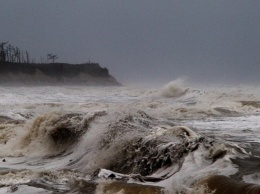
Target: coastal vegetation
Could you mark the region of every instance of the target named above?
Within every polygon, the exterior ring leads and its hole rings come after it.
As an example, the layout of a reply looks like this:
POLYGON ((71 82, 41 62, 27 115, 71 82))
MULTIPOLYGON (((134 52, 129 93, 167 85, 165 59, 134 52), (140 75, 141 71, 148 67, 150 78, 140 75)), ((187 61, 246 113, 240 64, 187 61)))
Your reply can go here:
POLYGON ((48 56, 45 58, 43 57, 39 60, 38 61, 30 57, 30 55, 28 51, 21 50, 21 49, 17 47, 12 45, 7 41, 8 42, 0 42, 0 62, 4 62, 21 63, 46 63, 50 62, 54 63, 57 58, 58 60, 58 56, 54 54, 50 53, 46 55, 48 56))
POLYGON ((13 46, 7 42, 0 42, 0 85, 65 85, 63 84, 70 85, 120 85, 113 76, 110 75, 108 69, 101 67, 98 63, 90 62, 79 64, 57 63, 58 56, 51 53, 47 54, 45 60, 41 56, 41 60, 37 62, 36 60, 31 58, 28 51, 23 51, 17 47, 13 46))

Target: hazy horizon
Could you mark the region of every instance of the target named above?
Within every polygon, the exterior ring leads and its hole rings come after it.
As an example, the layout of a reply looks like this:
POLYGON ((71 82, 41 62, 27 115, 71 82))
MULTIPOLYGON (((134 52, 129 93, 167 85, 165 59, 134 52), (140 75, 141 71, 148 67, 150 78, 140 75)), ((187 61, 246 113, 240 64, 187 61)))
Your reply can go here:
POLYGON ((2 0, 0 9, 1 21, 0 42, 7 41, 23 50, 28 50, 32 57, 38 60, 50 53, 57 54, 59 58, 56 62, 77 63, 82 63, 90 61, 97 62, 103 67, 107 67, 112 75, 121 83, 156 82, 165 83, 180 78, 196 82, 215 83, 223 82, 240 84, 247 83, 259 83, 260 63, 260 1, 228 0, 209 1, 205 0, 192 1, 174 0, 159 1, 151 0, 136 0, 126 1, 112 0, 108 1, 82 0, 71 1, 67 0, 59 0, 55 1, 49 0, 42 1, 38 0, 2 0))

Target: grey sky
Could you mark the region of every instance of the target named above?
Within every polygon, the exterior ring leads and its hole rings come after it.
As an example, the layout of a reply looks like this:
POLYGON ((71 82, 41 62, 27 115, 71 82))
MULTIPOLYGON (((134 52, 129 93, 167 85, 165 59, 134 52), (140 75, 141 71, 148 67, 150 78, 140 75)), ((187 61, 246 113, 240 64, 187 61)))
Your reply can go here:
POLYGON ((253 81, 260 83, 260 0, 166 0, 162 1, 154 0, 69 0, 1 0, 0 5, 1 26, 0 33, 0 41, 8 41, 12 44, 24 50, 28 50, 34 58, 39 59, 49 53, 53 53, 59 55, 59 62, 80 63, 91 61, 99 62, 102 66, 106 66, 115 77, 121 82, 150 80, 157 81, 168 81, 183 77, 198 81, 229 81, 243 83, 253 81))

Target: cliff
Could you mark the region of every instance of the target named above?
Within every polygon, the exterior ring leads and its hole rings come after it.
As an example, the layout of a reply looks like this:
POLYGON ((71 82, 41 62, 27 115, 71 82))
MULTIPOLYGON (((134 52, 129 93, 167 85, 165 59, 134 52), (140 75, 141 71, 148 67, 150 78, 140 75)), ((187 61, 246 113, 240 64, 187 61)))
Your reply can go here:
POLYGON ((94 86, 101 85, 103 86, 120 85, 114 77, 110 75, 107 68, 103 68, 97 63, 76 64, 56 63, 47 64, 25 63, 18 63, 4 62, 0 62, 0 85, 63 85, 87 85, 94 86))

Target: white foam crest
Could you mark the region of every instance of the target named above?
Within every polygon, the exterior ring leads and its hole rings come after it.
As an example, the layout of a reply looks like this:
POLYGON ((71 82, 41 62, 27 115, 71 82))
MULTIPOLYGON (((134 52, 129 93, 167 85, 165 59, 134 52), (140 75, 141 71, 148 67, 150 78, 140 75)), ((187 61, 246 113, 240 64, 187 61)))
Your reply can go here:
MULTIPOLYGON (((198 181, 210 175, 218 174, 225 175, 230 175, 236 173, 238 170, 235 165, 231 162, 230 158, 234 156, 231 152, 222 158, 219 159, 213 163, 207 156, 209 155, 209 151, 206 149, 200 146, 199 149, 194 152, 189 153, 188 156, 186 156, 181 168, 179 171, 169 178, 158 183, 153 184, 155 185, 165 187, 169 191, 176 191, 177 194, 179 189, 179 191, 185 191, 185 193, 189 193, 194 194, 198 189, 192 187, 198 181)), ((160 172, 160 174, 155 173, 151 176, 157 176, 166 172, 160 172)), ((203 188, 200 189, 203 191, 203 188)))
POLYGON ((112 163, 119 157, 119 152, 123 150, 121 149, 125 146, 133 139, 142 137, 144 134, 137 130, 128 130, 127 127, 124 129, 117 128, 119 131, 119 135, 115 135, 115 132, 110 132, 109 126, 111 123, 111 119, 114 121, 119 120, 124 117, 126 113, 120 112, 113 112, 112 115, 110 111, 110 114, 104 117, 92 126, 86 135, 84 135, 81 141, 76 150, 75 155, 84 155, 82 159, 73 166, 74 168, 78 168, 85 171, 90 172, 94 169, 101 168, 105 168, 112 163), (103 145, 103 148, 100 144, 103 142, 108 142, 103 145), (120 132, 120 130, 125 130, 123 131, 120 132))
MULTIPOLYGON (((183 136, 190 134, 190 141, 197 139, 199 134, 212 135, 223 142, 237 140, 231 138, 236 137, 239 141, 244 138, 249 143, 259 143, 259 111, 260 87, 250 86, 235 86, 207 87, 197 86, 196 88, 186 87, 184 83, 174 82, 165 87, 166 96, 162 95, 164 89, 147 89, 123 87, 106 88, 66 87, 20 88, 0 88, 0 107, 1 115, 11 117, 11 121, 0 123, 0 144, 0 156, 4 156, 7 161, 1 166, 9 168, 31 168, 36 169, 40 167, 57 169, 62 168, 73 168, 91 173, 96 168, 105 167, 120 158, 120 149, 136 138, 150 139, 158 137, 168 142, 172 134, 183 136), (46 136, 52 129, 51 123, 61 114, 67 112, 84 114, 83 121, 89 119, 97 110, 106 111, 107 115, 93 121, 88 131, 71 150, 70 155, 49 159, 42 159, 38 155, 50 154, 53 147, 46 136), (43 129, 38 131, 32 141, 22 149, 20 140, 30 132, 26 131, 32 127, 34 118, 45 116, 45 120, 38 128, 43 129), (132 126, 119 126, 117 130, 128 129, 117 136, 110 132, 110 125, 128 116, 132 117, 134 121, 125 120, 121 122, 132 126), (198 134, 185 127, 181 131, 169 130, 174 128, 170 123, 171 122, 190 127, 197 127, 198 134), (140 110, 155 118, 150 126, 149 120, 134 114, 140 110), (37 151, 38 157, 21 158, 23 164, 19 165, 20 159, 13 161, 5 156, 34 156, 37 151), (104 137, 110 137, 106 148, 99 145, 104 137), (46 116, 52 112, 59 112, 58 116, 46 116), (26 125, 19 120, 27 120, 26 125), (141 122, 136 122, 139 118, 141 122)), ((228 154, 214 162, 209 158, 226 149, 223 145, 219 143, 220 149, 207 150, 201 148, 191 153, 186 157, 181 170, 173 177, 157 184, 172 190, 178 186, 185 191, 192 193, 192 184, 206 175, 217 174, 231 175, 239 170, 231 163, 230 158, 248 154, 245 152, 239 153, 228 150, 228 154)), ((248 182, 258 181, 257 174, 244 176, 243 179, 248 182)), ((154 176, 176 171, 177 167, 173 169, 162 169, 154 174, 154 176)), ((170 143, 156 147, 161 151, 170 145, 170 143)), ((174 142, 177 137, 171 138, 174 142)), ((245 141, 240 143, 244 145, 245 141)))
POLYGON ((259 184, 260 180, 260 173, 258 172, 259 173, 255 173, 243 176, 243 180, 248 183, 259 184))
POLYGON ((184 81, 180 79, 172 81, 171 82, 167 84, 162 88, 161 95, 164 97, 173 98, 177 98, 184 95, 187 91, 188 90, 184 88, 184 81))
POLYGON ((21 194, 26 194, 30 193, 37 194, 50 194, 54 192, 50 191, 40 188, 33 187, 25 185, 16 185, 18 186, 14 185, 18 188, 13 189, 12 185, 11 187, 4 187, 0 188, 0 194, 12 193, 21 194))
POLYGON ((27 88, 5 88, 0 91, 0 101, 1 105, 0 110, 5 115, 15 119, 26 119, 27 115, 41 114, 53 111, 54 107, 61 110, 71 109, 83 111, 86 107, 90 109, 90 104, 98 106, 109 106, 111 105, 116 106, 123 104, 136 109, 144 109, 157 117, 164 117, 169 119, 174 118, 205 118, 209 116, 228 116, 234 114, 259 114, 260 87, 250 86, 213 86, 207 86, 209 87, 199 86, 196 88, 187 87, 188 84, 178 80, 168 83, 163 89, 119 87, 100 88, 90 87, 43 87, 39 88, 35 87, 27 88), (167 96, 167 98, 162 98, 162 96, 167 96))
POLYGON ((0 143, 4 144, 1 148, 1 156, 40 156, 57 154, 64 151, 71 146, 77 143, 78 139, 80 139, 82 135, 87 132, 89 126, 93 120, 97 117, 101 117, 106 114, 105 111, 99 111, 95 111, 86 113, 71 112, 53 112, 39 116, 31 120, 24 124, 23 123, 19 126, 12 124, 2 124, 2 127, 6 130, 1 130, 2 136, 2 141, 0 138, 0 143))

